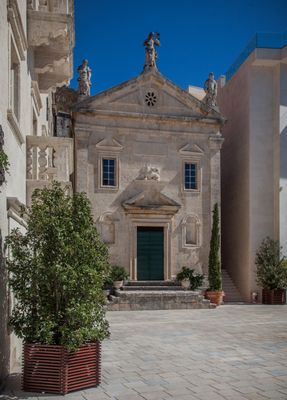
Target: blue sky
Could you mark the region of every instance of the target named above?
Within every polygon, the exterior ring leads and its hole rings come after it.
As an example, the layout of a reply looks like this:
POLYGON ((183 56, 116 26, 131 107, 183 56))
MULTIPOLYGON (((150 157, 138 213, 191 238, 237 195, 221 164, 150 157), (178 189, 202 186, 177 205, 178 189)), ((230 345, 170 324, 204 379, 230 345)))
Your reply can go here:
POLYGON ((287 30, 287 0, 244 0, 240 1, 228 0, 172 0, 157 0, 153 1, 141 0, 75 0, 75 13, 76 45, 74 51, 74 78, 71 83, 71 87, 77 87, 77 75, 76 70, 83 58, 87 58, 92 69, 92 83, 91 94, 93 95, 136 76, 142 71, 144 60, 144 48, 143 43, 150 31, 159 32, 161 37, 161 46, 158 50, 159 58, 157 62, 158 69, 165 76, 181 87, 186 89, 189 84, 202 86, 210 71, 214 72, 216 78, 220 75, 225 73, 256 32, 282 32, 287 30))

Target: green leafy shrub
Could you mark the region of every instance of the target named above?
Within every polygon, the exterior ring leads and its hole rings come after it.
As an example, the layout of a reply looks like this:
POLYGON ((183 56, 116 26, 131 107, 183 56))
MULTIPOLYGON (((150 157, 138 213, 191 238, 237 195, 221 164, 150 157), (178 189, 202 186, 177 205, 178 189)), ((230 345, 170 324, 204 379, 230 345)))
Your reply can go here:
POLYGON ((262 242, 256 254, 255 263, 257 267, 257 283, 262 287, 269 290, 276 289, 283 289, 287 287, 287 259, 283 256, 282 252, 282 248, 278 241, 273 241, 270 237, 266 237, 262 242))
POLYGON ((183 266, 181 271, 177 274, 177 280, 180 281, 184 280, 185 279, 189 279, 190 283, 190 288, 191 290, 195 290, 199 288, 203 284, 204 280, 204 275, 196 273, 194 273, 194 269, 189 268, 185 266, 183 266))
POLYGON ((213 210, 213 216, 212 231, 210 243, 209 262, 208 267, 209 291, 222 291, 221 265, 220 260, 220 244, 219 221, 219 211, 218 204, 216 203, 213 210))
POLYGON ((129 275, 128 274, 124 267, 120 266, 114 265, 111 269, 110 277, 112 281, 113 282, 117 281, 121 281, 127 279, 129 275))
POLYGON ((109 335, 108 324, 105 318, 103 306, 105 302, 102 290, 104 278, 109 268, 107 248, 100 239, 93 222, 89 200, 84 193, 76 193, 72 196, 68 196, 58 183, 53 183, 52 187, 34 191, 31 207, 22 211, 27 220, 27 230, 25 234, 16 229, 7 237, 6 243, 9 247, 11 256, 8 262, 8 269, 10 273, 9 283, 16 299, 10 322, 17 336, 24 339, 25 343, 34 343, 63 345, 71 351, 88 341, 102 340, 109 335))

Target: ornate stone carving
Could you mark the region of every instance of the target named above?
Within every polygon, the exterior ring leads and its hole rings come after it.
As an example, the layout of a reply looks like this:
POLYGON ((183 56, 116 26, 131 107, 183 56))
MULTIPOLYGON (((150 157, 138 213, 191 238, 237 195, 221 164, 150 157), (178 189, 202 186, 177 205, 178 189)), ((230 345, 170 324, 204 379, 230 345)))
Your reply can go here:
POLYGON ((205 81, 204 86, 204 90, 206 94, 204 101, 208 106, 213 107, 217 105, 216 101, 217 91, 217 83, 215 79, 214 80, 214 75, 211 71, 211 73, 209 73, 209 78, 205 81))
POLYGON ((88 60, 84 59, 81 65, 78 67, 77 72, 79 73, 78 84, 78 91, 79 95, 88 96, 90 96, 91 76, 91 70, 88 66, 88 60))
POLYGON ((140 173, 137 179, 140 180, 154 180, 159 181, 160 179, 160 173, 158 168, 150 166, 151 165, 147 164, 140 170, 140 173))
POLYGON ((159 33, 155 32, 150 32, 147 38, 144 42, 145 50, 145 59, 144 70, 147 70, 151 68, 156 68, 156 61, 158 57, 157 50, 156 52, 155 46, 160 46, 160 37, 159 33))

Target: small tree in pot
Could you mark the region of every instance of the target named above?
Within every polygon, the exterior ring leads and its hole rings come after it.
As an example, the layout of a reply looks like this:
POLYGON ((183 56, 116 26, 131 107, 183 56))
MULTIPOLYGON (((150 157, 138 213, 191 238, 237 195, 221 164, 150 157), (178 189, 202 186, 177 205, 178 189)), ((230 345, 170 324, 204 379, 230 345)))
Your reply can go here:
POLYGON ((262 302, 265 304, 282 304, 286 303, 287 272, 287 259, 282 253, 282 248, 278 241, 273 241, 270 237, 266 237, 262 242, 256 254, 255 263, 257 267, 257 282, 262 288, 262 302))
POLYGON ((100 239, 93 222, 89 201, 84 193, 75 193, 72 197, 68 196, 58 183, 53 183, 52 187, 34 191, 32 199, 32 207, 22 211, 27 219, 27 230, 24 235, 18 230, 13 230, 6 240, 11 255, 8 265, 10 276, 9 282, 16 299, 10 322, 17 336, 24 339, 24 351, 23 386, 24 390, 58 393, 62 393, 97 385, 100 381, 100 343, 109 333, 103 307, 105 301, 102 290, 104 277, 109 267, 107 249, 100 239), (49 362, 53 364, 53 372, 49 367, 49 362))
POLYGON ((212 231, 210 245, 209 262, 208 267, 208 271, 209 287, 206 292, 206 297, 213 303, 218 305, 222 304, 224 293, 222 289, 221 265, 220 258, 220 243, 219 220, 219 211, 218 204, 216 203, 213 210, 213 218, 212 231))

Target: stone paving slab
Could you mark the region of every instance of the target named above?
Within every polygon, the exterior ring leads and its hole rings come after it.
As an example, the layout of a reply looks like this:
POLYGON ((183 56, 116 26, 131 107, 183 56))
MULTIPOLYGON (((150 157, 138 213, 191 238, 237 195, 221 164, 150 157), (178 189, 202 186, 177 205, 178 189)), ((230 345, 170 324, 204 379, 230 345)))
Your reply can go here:
MULTIPOLYGON (((241 305, 225 305, 213 310, 188 310, 113 312, 107 313, 111 326, 112 337, 103 343, 103 364, 102 383, 99 387, 65 395, 64 400, 199 400, 211 399, 216 400, 287 400, 287 306, 241 305)), ((0 400, 61 400, 63 396, 25 393, 20 390, 19 374, 10 377, 4 393, 0 396, 0 400)))

